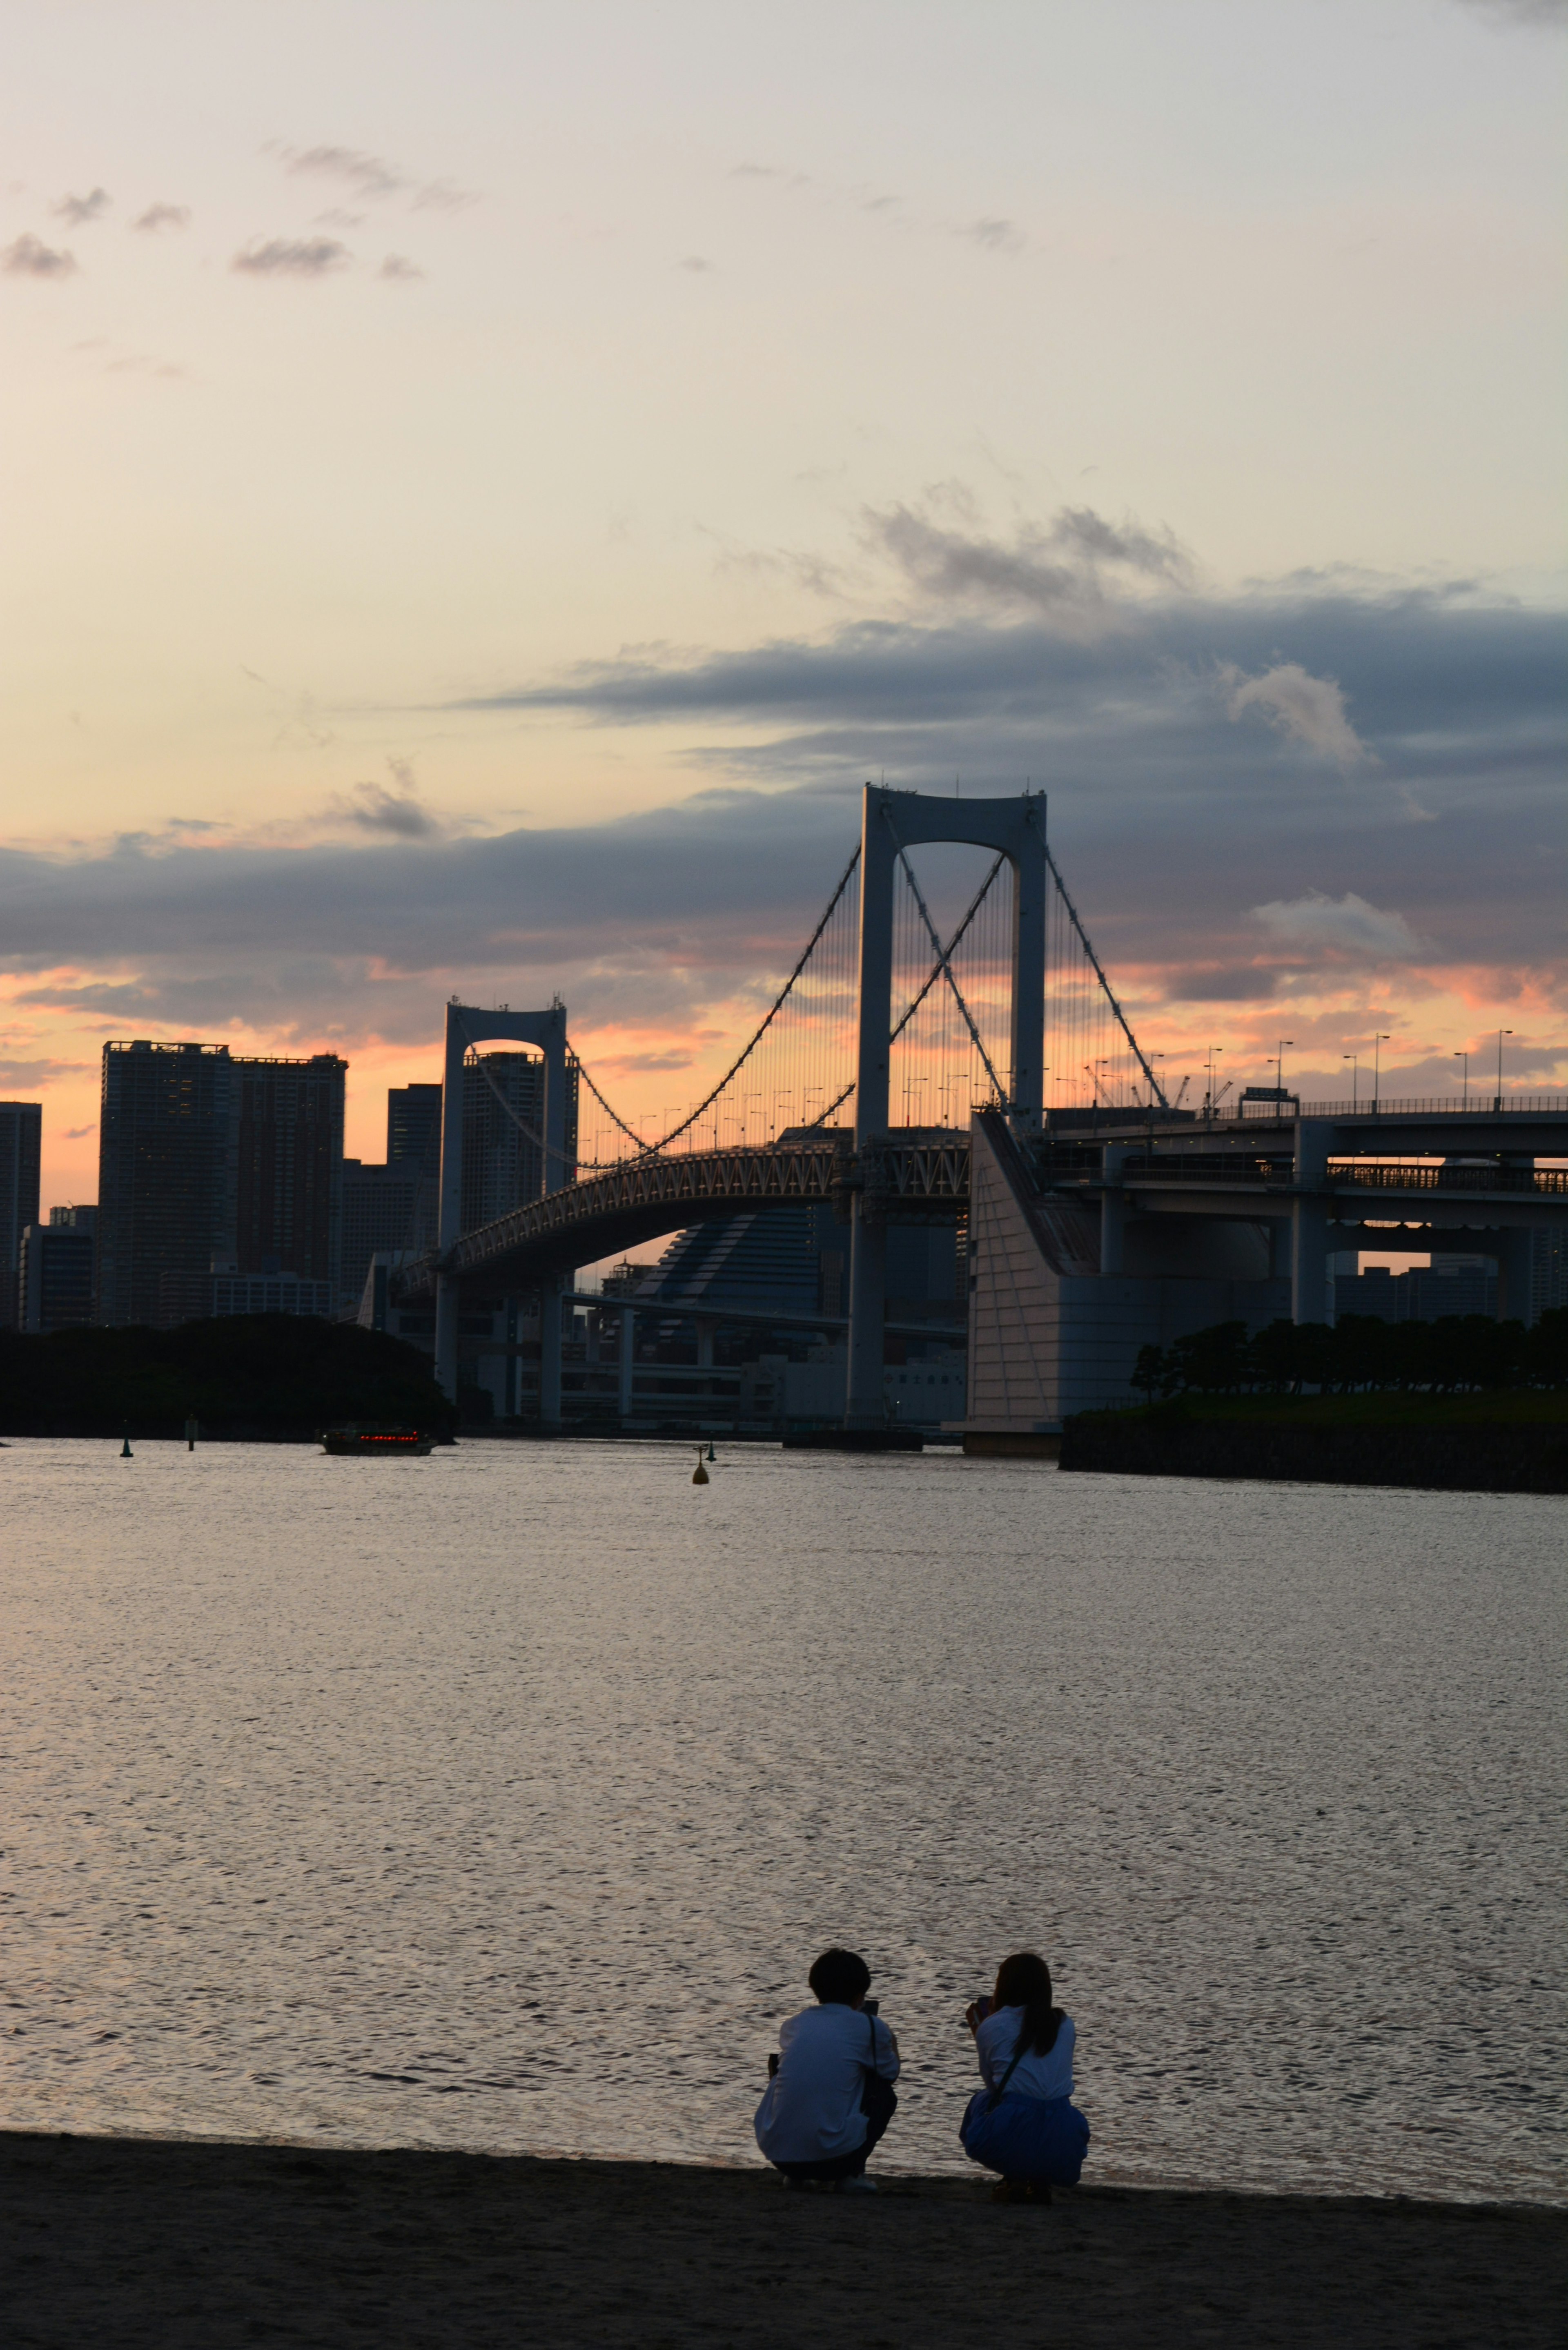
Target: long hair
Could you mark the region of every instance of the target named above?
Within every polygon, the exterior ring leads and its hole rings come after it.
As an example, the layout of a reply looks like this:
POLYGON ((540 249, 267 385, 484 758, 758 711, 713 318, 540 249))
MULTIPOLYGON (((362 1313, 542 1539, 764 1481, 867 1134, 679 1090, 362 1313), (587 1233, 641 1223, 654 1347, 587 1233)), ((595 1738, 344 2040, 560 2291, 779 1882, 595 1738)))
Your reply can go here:
POLYGON ((993 1996, 995 2009, 1023 2007, 1023 2014, 1016 2046, 1044 2056, 1054 2046, 1063 2019, 1063 2012, 1053 2003, 1053 1986, 1048 1964, 1035 1953, 1023 1951, 1006 1958, 999 1968, 993 1996))

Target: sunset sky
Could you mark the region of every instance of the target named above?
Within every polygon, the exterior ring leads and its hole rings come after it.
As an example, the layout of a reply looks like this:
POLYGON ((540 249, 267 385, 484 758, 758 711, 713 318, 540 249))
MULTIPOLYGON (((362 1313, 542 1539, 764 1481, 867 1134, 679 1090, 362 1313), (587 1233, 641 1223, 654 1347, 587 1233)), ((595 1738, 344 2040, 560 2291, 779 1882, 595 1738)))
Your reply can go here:
POLYGON ((567 1002, 574 1041, 628 1109, 695 1097, 810 930, 856 834, 860 781, 1049 794, 1052 841, 1143 1042, 1180 1074, 1216 1043, 1255 1081, 1283 1032, 1303 1091, 1339 1093, 1346 1054, 1386 1030, 1394 1092, 1439 1093, 1508 1027, 1507 1083, 1567 1088, 1563 286, 1568 9, 1554 0, 14 0, 0 9, 4 809, 0 826, 0 1093, 45 1102, 45 1202, 96 1196, 99 1051, 106 1035, 229 1039, 237 1048, 348 1055, 350 1151, 381 1156, 386 1085, 438 1075, 442 1000, 567 1002))

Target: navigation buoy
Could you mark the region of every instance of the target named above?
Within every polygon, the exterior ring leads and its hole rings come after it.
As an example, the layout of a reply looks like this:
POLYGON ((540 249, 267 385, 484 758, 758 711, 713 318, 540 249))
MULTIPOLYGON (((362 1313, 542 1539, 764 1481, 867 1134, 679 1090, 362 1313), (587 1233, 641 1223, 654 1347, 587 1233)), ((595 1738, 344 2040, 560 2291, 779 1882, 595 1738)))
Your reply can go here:
POLYGON ((716 1455, 712 1440, 710 1438, 706 1457, 709 1461, 716 1461, 716 1455))
POLYGON ((120 1459, 130 1459, 134 1457, 130 1444, 128 1430, 124 1435, 120 1459))
POLYGON ((705 1485, 711 1482, 703 1460, 701 1448, 700 1444, 697 1448, 697 1463, 691 1481, 693 1484, 705 1485))

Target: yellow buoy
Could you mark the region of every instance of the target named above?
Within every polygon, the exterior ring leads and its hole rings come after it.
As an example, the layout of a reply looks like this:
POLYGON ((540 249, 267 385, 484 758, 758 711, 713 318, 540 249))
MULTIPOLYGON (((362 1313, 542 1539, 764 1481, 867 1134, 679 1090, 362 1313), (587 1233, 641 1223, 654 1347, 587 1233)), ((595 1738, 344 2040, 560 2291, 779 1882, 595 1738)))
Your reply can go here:
POLYGON ((697 1463, 691 1481, 694 1484, 705 1485, 711 1482, 703 1461, 701 1446, 697 1447, 697 1463))

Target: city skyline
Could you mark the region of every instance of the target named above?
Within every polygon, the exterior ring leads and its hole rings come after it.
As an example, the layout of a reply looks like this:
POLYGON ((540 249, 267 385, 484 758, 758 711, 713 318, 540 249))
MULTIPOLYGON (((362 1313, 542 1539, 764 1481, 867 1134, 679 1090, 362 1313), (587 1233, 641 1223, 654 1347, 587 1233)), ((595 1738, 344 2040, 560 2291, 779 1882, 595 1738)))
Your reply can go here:
POLYGON ((1053 838, 1141 1038, 1178 1079, 1218 1045, 1237 1081, 1263 1081, 1282 1033, 1312 1091, 1350 1092, 1341 1055, 1380 1048, 1410 1091, 1444 1091, 1508 1029, 1508 1085, 1563 1087, 1559 300, 1563 9, 1451 0, 1169 10, 1125 0, 1103 11, 997 5, 981 41, 949 10, 766 10, 453 7, 282 8, 192 23, 172 5, 18 20, 5 111, 13 174, 0 193, 0 304, 14 416, 0 1093, 45 1102, 44 1207, 90 1195, 104 1037, 225 1038, 235 1052, 347 1057, 348 1152, 375 1159, 386 1087, 438 1076, 442 1001, 567 1002, 583 1054, 634 1113, 694 1099, 794 953, 843 861, 866 774, 923 789, 1048 789, 1053 838))

